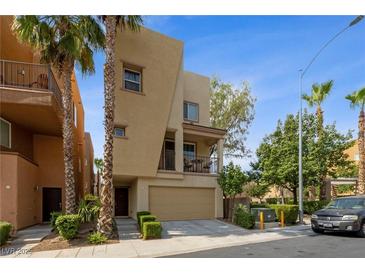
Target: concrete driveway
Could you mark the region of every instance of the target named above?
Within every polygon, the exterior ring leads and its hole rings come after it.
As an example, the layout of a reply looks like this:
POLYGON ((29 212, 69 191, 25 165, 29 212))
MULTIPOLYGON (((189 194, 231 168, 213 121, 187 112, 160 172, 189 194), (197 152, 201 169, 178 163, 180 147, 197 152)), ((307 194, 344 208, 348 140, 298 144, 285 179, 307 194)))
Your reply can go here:
POLYGON ((247 230, 218 220, 191 220, 187 221, 166 221, 162 222, 163 232, 163 238, 169 238, 179 236, 203 236, 217 237, 227 235, 242 235, 247 234, 247 230))

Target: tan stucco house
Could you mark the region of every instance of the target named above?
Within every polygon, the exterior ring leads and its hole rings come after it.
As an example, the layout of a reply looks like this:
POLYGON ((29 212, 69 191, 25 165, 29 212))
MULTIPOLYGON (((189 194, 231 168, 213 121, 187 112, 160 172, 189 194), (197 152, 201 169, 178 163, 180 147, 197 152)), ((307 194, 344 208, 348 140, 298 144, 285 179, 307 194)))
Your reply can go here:
MULTIPOLYGON (((50 66, 39 62, 39 56, 28 47, 19 43, 10 28, 12 16, 0 16, 0 127, 1 131, 0 160, 0 220, 11 222, 16 230, 22 228, 49 220, 50 212, 62 210, 65 204, 64 170, 62 132, 62 104, 61 99, 62 83, 50 66)), ((84 131, 84 111, 76 79, 73 75, 72 84, 74 111, 74 169, 76 185, 77 198, 89 192, 94 178, 93 165, 93 152, 91 136, 84 131)))
POLYGON ((138 34, 126 31, 118 33, 116 47, 117 58, 116 69, 117 84, 115 92, 115 131, 113 161, 113 185, 114 215, 136 217, 136 211, 149 210, 161 220, 181 220, 218 218, 223 216, 223 205, 222 192, 217 183, 217 173, 223 166, 223 144, 226 130, 211 128, 209 113, 210 91, 209 78, 184 70, 183 42, 142 27, 138 34), (216 153, 211 156, 210 149, 214 144, 217 148, 216 153))

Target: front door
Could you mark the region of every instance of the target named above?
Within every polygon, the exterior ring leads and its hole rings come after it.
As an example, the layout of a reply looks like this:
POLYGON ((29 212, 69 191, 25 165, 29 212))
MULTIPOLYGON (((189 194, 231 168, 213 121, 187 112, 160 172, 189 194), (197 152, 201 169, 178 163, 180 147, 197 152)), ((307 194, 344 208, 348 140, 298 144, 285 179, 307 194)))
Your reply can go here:
POLYGON ((49 222, 50 220, 50 214, 53 212, 58 212, 62 211, 62 192, 61 188, 43 188, 43 203, 42 201, 43 213, 42 218, 43 222, 49 222))
POLYGON ((129 205, 128 198, 128 188, 115 188, 115 216, 128 216, 128 203, 129 205))

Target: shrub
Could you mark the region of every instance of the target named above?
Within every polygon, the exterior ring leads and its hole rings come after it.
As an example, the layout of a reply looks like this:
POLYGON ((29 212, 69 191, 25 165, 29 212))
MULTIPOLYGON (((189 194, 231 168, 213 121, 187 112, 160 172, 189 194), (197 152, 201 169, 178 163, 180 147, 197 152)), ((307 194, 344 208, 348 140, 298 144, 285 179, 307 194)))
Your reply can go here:
POLYGON ((143 215, 141 216, 140 217, 140 225, 142 226, 140 226, 142 233, 143 231, 143 224, 146 222, 154 222, 156 220, 156 216, 152 215, 143 215))
POLYGON ((100 211, 101 205, 101 203, 98 197, 90 194, 86 194, 88 195, 85 195, 84 199, 80 200, 78 212, 78 214, 81 218, 81 223, 91 222, 95 221, 98 217, 100 211))
POLYGON ((244 228, 249 229, 253 228, 255 224, 255 219, 253 215, 248 211, 247 207, 241 204, 240 204, 236 207, 234 215, 234 223, 244 228))
POLYGON ((140 217, 144 215, 150 215, 152 214, 148 211, 139 211, 141 212, 137 212, 137 222, 139 226, 140 228, 141 226, 140 221, 140 217))
POLYGON ((51 218, 50 220, 50 224, 53 230, 57 229, 56 228, 56 221, 58 217, 62 215, 62 212, 51 212, 50 214, 51 218))
POLYGON ((82 218, 78 215, 72 214, 68 215, 62 215, 57 218, 56 223, 57 230, 58 230, 60 235, 67 240, 72 239, 77 235, 79 227, 80 227, 81 219, 82 218))
POLYGON ((314 212, 323 208, 329 203, 329 201, 323 200, 321 201, 304 201, 303 204, 303 210, 305 214, 313 214, 314 212))
POLYGON ((105 235, 99 232, 93 232, 88 235, 87 239, 90 244, 101 244, 105 243, 108 239, 105 235))
MULTIPOLYGON (((265 199, 267 204, 281 204, 282 200, 281 198, 267 198, 265 199)), ((293 199, 291 198, 285 197, 284 199, 284 203, 287 204, 293 204, 293 199)))
POLYGON ((0 246, 6 243, 9 237, 12 226, 10 223, 4 221, 0 221, 0 246))
POLYGON ((153 222, 147 221, 149 222, 143 222, 143 238, 144 240, 151 239, 156 239, 161 238, 162 228, 161 223, 159 222, 151 221, 153 222))
POLYGON ((250 203, 250 208, 269 208, 268 205, 268 204, 253 203, 251 205, 250 203))
POLYGON ((281 215, 281 211, 285 212, 284 213, 284 217, 285 223, 293 224, 296 223, 298 217, 298 213, 299 209, 298 205, 293 205, 283 204, 285 205, 279 204, 270 204, 269 207, 275 210, 276 216, 278 221, 279 220, 280 222, 281 215))

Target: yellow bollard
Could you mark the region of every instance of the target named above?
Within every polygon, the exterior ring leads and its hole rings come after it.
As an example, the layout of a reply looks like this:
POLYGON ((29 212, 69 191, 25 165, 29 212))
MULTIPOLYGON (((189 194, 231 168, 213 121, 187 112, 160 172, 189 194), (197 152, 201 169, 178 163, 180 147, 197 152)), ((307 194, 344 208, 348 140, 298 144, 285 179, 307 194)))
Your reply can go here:
POLYGON ((260 212, 260 229, 263 230, 264 228, 264 213, 262 212, 260 212))
POLYGON ((284 211, 281 211, 281 220, 280 218, 281 223, 281 227, 284 227, 285 225, 284 215, 284 211))

